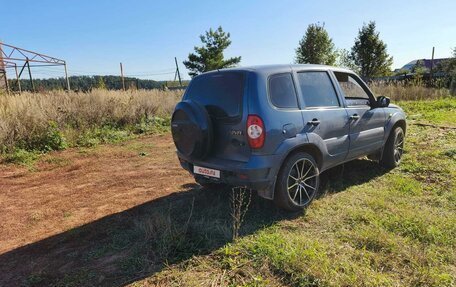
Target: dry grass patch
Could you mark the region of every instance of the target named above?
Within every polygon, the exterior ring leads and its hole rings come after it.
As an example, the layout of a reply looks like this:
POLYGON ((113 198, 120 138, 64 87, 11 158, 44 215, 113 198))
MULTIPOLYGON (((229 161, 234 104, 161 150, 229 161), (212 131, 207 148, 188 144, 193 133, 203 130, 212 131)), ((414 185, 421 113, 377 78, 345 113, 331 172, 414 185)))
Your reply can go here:
POLYGON ((106 142, 115 142, 127 139, 133 134, 149 133, 159 130, 167 130, 169 126, 169 118, 174 108, 175 103, 180 99, 183 91, 140 90, 123 92, 119 91, 95 90, 88 93, 83 93, 56 91, 35 94, 31 93, 25 93, 0 97, 0 152, 13 154, 6 160, 12 162, 27 162, 32 156, 26 156, 27 152, 39 153, 54 150, 60 150, 70 146, 91 146, 106 142))
POLYGON ((370 83, 369 86, 376 96, 385 96, 390 98, 396 101, 405 101, 428 100, 433 100, 442 98, 450 96, 449 90, 443 87, 441 88, 433 88, 424 86, 422 83, 413 83, 399 82, 393 83, 383 82, 379 81, 370 83))

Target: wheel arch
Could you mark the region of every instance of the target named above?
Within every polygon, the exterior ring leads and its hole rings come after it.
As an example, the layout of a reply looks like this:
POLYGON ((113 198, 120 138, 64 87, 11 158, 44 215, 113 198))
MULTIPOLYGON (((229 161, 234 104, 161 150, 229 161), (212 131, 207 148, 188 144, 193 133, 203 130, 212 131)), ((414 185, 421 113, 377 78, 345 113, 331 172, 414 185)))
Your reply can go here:
POLYGON ((389 132, 388 136, 389 138, 389 134, 393 131, 394 131, 395 128, 399 126, 400 127, 403 129, 405 135, 406 131, 406 121, 404 119, 400 119, 396 121, 393 125, 389 132))
POLYGON ((283 159, 280 165, 280 169, 281 169, 286 160, 295 154, 299 152, 305 152, 311 155, 315 160, 319 169, 321 169, 321 168, 323 164, 323 155, 320 149, 315 145, 311 143, 307 143, 295 147, 291 149, 283 159))

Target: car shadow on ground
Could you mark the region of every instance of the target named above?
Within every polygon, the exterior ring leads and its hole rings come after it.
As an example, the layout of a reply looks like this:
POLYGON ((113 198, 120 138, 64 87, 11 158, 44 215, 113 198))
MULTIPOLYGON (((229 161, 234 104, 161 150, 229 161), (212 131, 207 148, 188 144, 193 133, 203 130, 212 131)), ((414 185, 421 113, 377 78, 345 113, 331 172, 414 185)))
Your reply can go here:
MULTIPOLYGON (((201 188, 195 184, 184 184, 179 191, 89 223, 56 235, 16 249, 0 255, 0 286, 121 286, 152 275, 162 269, 167 265, 181 262, 195 255, 207 254, 232 240, 232 223, 230 199, 231 190, 220 188, 210 190, 201 188)), ((324 187, 325 193, 342 191, 351 185, 364 183, 386 172, 373 162, 366 160, 357 160, 344 165, 342 177, 336 168, 323 174, 326 183, 324 187)), ((251 234, 278 221, 302 216, 302 213, 290 214, 276 209, 272 203, 252 195, 249 209, 240 232, 241 236, 251 234)))
POLYGON ((375 161, 364 159, 357 159, 330 169, 321 174, 320 191, 319 197, 322 197, 329 194, 341 192, 352 186, 362 184, 370 181, 388 172, 388 170, 382 167, 375 161))

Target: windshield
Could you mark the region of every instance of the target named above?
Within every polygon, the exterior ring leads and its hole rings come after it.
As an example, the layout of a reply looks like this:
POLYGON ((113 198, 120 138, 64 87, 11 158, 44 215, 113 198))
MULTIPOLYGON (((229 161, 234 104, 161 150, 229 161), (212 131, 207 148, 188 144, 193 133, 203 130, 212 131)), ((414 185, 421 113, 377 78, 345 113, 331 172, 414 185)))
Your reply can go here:
POLYGON ((206 107, 207 110, 210 115, 217 118, 231 118, 240 116, 242 98, 244 87, 244 75, 240 72, 219 72, 200 76, 192 80, 186 95, 185 99, 190 99, 206 107))

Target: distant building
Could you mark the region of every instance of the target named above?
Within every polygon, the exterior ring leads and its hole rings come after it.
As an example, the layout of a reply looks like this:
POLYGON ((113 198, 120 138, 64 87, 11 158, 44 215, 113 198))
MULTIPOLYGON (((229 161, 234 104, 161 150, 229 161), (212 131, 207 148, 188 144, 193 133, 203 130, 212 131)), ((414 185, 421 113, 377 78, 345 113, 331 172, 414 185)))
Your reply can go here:
MULTIPOLYGON (((400 71, 407 71, 407 73, 413 73, 414 68, 419 65, 425 68, 425 72, 429 73, 431 68, 431 64, 432 60, 430 59, 418 59, 410 62, 403 66, 402 68, 394 70, 395 74, 396 73, 400 71)), ((433 68, 435 68, 440 62, 451 59, 449 58, 440 58, 438 59, 434 59, 433 62, 433 68)))

